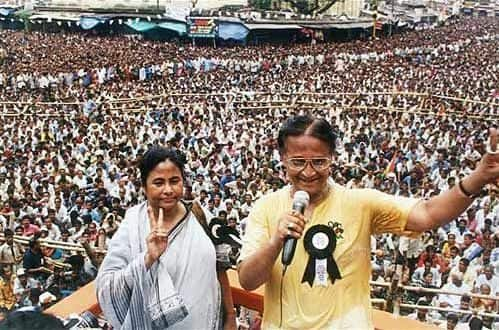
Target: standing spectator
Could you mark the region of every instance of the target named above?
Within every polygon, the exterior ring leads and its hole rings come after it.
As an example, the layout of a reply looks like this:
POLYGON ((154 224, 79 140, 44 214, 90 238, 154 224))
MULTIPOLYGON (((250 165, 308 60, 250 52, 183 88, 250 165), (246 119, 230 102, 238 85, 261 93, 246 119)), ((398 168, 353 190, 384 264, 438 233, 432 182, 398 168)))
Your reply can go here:
POLYGON ((23 251, 21 247, 18 243, 14 242, 14 233, 9 229, 5 229, 4 232, 5 241, 0 247, 0 265, 5 266, 9 266, 13 272, 15 272, 19 263, 22 259, 23 251))

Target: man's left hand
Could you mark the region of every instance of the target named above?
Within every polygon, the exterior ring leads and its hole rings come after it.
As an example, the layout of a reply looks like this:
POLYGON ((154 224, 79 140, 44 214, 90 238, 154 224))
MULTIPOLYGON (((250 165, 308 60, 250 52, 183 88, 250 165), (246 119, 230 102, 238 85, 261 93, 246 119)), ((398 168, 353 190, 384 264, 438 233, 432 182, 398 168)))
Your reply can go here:
POLYGON ((499 155, 497 143, 498 141, 498 133, 496 128, 491 128, 489 132, 489 139, 488 144, 486 148, 486 152, 478 165, 476 172, 480 175, 480 179, 486 184, 492 183, 493 184, 498 185, 499 181, 499 155))

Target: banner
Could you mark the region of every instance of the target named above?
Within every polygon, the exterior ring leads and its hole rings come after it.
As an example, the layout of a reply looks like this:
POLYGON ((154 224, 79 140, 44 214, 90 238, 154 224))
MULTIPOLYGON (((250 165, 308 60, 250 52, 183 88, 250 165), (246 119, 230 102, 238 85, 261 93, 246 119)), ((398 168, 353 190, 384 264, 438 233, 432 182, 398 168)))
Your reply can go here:
POLYGON ((211 18, 189 18, 187 22, 188 28, 188 36, 191 37, 210 38, 214 38, 216 34, 216 23, 215 19, 211 18))

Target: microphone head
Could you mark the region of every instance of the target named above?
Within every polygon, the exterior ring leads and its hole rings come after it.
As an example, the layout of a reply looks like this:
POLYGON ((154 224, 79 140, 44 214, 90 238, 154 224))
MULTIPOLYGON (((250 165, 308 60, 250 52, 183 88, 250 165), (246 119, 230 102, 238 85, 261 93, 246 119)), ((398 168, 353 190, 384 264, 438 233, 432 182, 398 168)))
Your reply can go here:
POLYGON ((306 207, 308 206, 310 198, 309 194, 305 191, 300 190, 295 192, 293 198, 293 203, 298 203, 302 204, 306 207))

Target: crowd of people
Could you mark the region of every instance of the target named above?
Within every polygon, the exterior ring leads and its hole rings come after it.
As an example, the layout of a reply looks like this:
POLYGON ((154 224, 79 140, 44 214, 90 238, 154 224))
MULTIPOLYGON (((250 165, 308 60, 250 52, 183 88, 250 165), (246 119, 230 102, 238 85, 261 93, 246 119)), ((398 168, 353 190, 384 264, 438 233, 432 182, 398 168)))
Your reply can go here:
MULTIPOLYGON (((0 31, 0 37, 7 52, 0 70, 0 154, 0 225, 5 243, 0 248, 1 273, 0 306, 5 312, 30 306, 43 308, 67 296, 95 277, 104 252, 129 207, 144 200, 137 163, 146 150, 157 144, 183 151, 187 155, 185 200, 198 200, 207 210, 244 234, 247 217, 256 199, 289 183, 276 147, 276 131, 284 117, 305 111, 327 119, 338 134, 332 180, 349 188, 373 188, 396 195, 427 198, 451 187, 472 170, 485 151, 487 120, 496 120, 499 113, 499 63, 497 56, 499 29, 497 18, 462 18, 423 33, 410 31, 384 39, 332 43, 268 45, 214 49, 117 37, 98 37, 79 34, 53 34, 0 31)), ((426 233, 420 238, 399 238, 388 234, 372 238, 372 281, 392 282, 396 251, 404 256, 406 266, 401 282, 406 285, 496 296, 499 288, 499 206, 498 186, 489 186, 463 215, 447 226, 426 233)), ((494 299, 415 292, 405 294, 403 302, 496 313, 499 307, 494 299)), ((421 320, 440 323, 454 320, 454 313, 425 311, 410 315, 421 320)), ((373 286, 373 298, 387 298, 387 288, 373 286)), ((458 322, 468 322, 469 314, 458 315, 458 322)), ((235 263, 239 251, 233 250, 231 258, 235 263)), ((496 322, 494 317, 483 317, 484 322, 496 322)))

